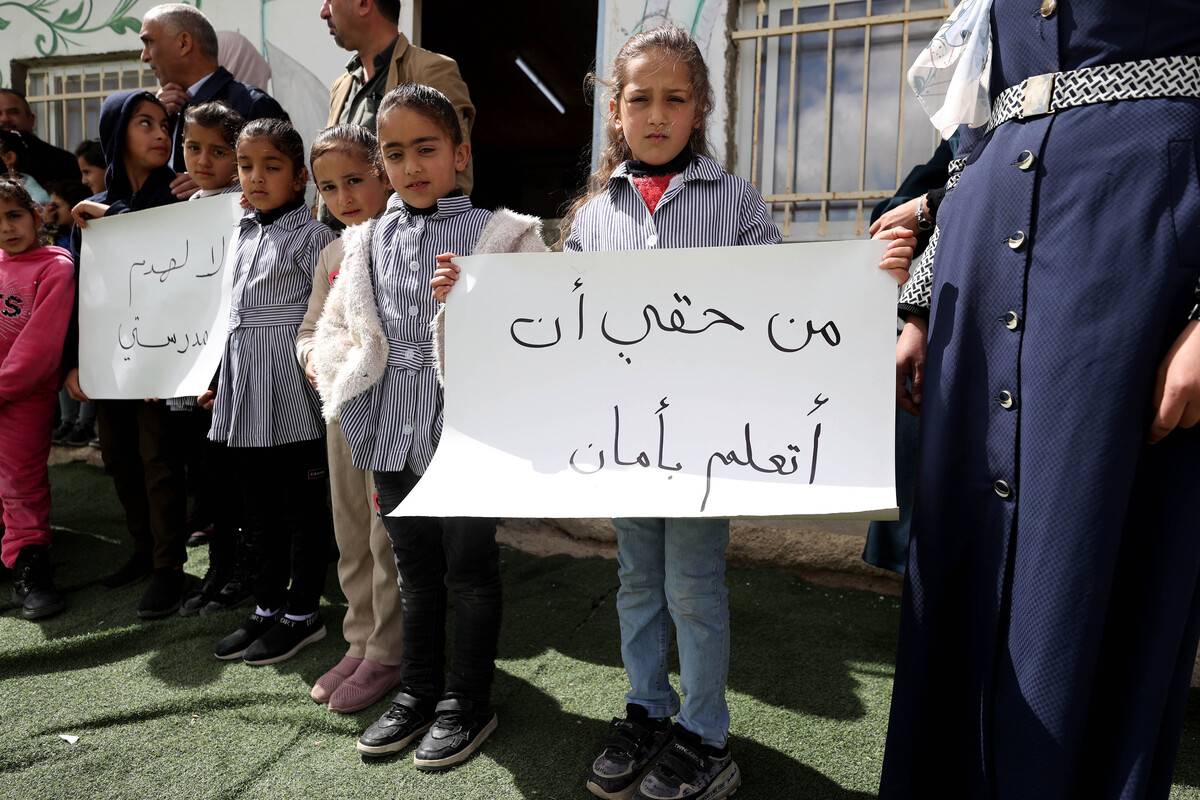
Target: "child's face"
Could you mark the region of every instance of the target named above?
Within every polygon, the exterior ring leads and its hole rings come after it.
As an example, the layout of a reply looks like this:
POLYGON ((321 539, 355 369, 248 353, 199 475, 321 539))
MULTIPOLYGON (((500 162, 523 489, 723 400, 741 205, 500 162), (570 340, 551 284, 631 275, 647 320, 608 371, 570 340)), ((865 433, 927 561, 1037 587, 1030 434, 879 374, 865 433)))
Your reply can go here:
POLYGON ((692 133, 702 125, 687 66, 652 51, 630 60, 628 78, 618 99, 610 102, 610 111, 616 128, 624 137, 634 158, 651 165, 665 164, 680 154, 687 145, 692 133))
POLYGON ((226 188, 232 184, 237 174, 236 150, 227 143, 219 130, 192 123, 186 127, 184 135, 183 152, 187 172, 201 189, 209 191, 226 188))
POLYGON ((396 107, 378 120, 378 134, 388 178, 393 188, 408 205, 418 208, 429 208, 456 188, 457 174, 465 169, 470 157, 470 146, 465 143, 455 146, 446 131, 429 117, 407 108, 396 107))
POLYGON ((22 253, 37 245, 37 229, 41 222, 35 215, 11 200, 0 199, 0 250, 11 256, 22 253))
POLYGON ((237 170, 243 193, 252 206, 261 211, 271 211, 292 201, 300 195, 307 181, 307 170, 297 166, 266 137, 258 137, 240 142, 237 148, 237 170))
POLYGON ((77 160, 81 174, 81 179, 82 183, 89 187, 93 194, 97 194, 104 191, 105 187, 105 169, 95 166, 86 161, 83 157, 77 157, 77 160))
POLYGON ((377 174, 366 160, 351 153, 335 150, 320 156, 313 164, 313 168, 316 184, 323 200, 334 216, 346 226, 351 226, 372 218, 383 212, 386 208, 389 186, 384 176, 377 174))
POLYGON ((125 163, 127 167, 147 173, 166 165, 171 155, 171 137, 165 112, 158 105, 144 100, 135 110, 126 133, 125 163))
POLYGON ((43 212, 47 223, 63 228, 69 227, 72 223, 70 212, 72 207, 59 194, 52 194, 50 202, 43 207, 43 212))

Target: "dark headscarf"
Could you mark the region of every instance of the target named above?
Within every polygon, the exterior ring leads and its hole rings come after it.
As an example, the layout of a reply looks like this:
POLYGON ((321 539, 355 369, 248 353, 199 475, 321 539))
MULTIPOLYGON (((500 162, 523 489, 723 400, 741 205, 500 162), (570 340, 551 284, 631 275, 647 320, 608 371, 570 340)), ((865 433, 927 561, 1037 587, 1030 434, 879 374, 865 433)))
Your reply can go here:
POLYGON ((157 168, 149 176, 141 188, 134 192, 124 163, 126 134, 136 108, 143 102, 151 102, 166 112, 160 101, 152 94, 143 90, 117 92, 108 96, 102 104, 99 125, 101 143, 108 166, 106 176, 106 191, 99 194, 95 199, 110 206, 108 215, 151 208, 175 202, 170 186, 176 174, 167 166, 157 168))

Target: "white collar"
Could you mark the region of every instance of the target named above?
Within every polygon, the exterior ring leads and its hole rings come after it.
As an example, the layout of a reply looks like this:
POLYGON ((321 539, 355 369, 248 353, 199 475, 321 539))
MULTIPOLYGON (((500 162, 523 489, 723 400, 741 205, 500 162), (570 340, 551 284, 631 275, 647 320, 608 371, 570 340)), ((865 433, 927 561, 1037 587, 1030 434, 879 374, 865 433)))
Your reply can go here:
POLYGON ((215 70, 206 75, 190 86, 187 90, 188 95, 194 97, 205 82, 214 75, 216 71, 215 70))

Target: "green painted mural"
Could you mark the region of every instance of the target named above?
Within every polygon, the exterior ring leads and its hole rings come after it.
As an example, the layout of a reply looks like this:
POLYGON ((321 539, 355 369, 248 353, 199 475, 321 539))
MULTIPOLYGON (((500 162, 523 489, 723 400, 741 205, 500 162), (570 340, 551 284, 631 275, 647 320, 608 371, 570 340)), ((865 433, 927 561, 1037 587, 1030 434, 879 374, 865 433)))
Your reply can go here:
MULTIPOLYGON (((141 26, 140 19, 128 13, 140 0, 119 0, 107 14, 96 15, 95 0, 80 0, 76 6, 73 0, 7 0, 0 3, 0 31, 9 27, 15 15, 27 15, 38 30, 34 42, 38 54, 45 57, 68 53, 71 47, 83 46, 82 37, 108 29, 120 35, 131 33, 137 34, 141 26)), ((194 0, 193 5, 202 9, 202 0, 194 0)))

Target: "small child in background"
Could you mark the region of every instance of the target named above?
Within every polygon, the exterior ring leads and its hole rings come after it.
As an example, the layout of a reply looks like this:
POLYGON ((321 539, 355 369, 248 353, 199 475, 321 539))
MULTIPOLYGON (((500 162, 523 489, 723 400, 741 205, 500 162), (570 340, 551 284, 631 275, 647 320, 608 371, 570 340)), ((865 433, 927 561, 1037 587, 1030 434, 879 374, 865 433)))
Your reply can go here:
MULTIPOLYGON (((46 230, 51 236, 55 245, 69 251, 74 231, 74 222, 70 210, 92 194, 87 186, 75 181, 66 180, 50 183, 48 187, 52 200, 42 208, 46 230)), ((51 441, 56 445, 71 447, 81 447, 98 443, 95 432, 95 404, 90 402, 81 403, 70 396, 69 392, 64 387, 59 393, 60 424, 53 431, 51 441)))
POLYGON ((47 466, 56 393, 61 383, 60 367, 63 345, 74 304, 74 268, 69 252, 58 247, 39 245, 40 213, 26 189, 16 181, 0 178, 0 320, 0 427, 4 440, 0 450, 0 502, 3 526, 0 542, 0 561, 14 572, 13 597, 25 619, 41 619, 63 611, 66 602, 55 587, 49 556, 50 485, 47 466))
MULTIPOLYGON (((542 249, 539 220, 501 210, 495 214, 476 208, 455 186, 471 155, 453 106, 443 93, 424 85, 402 84, 383 97, 377 119, 384 166, 395 193, 378 224, 356 226, 345 233, 342 268, 318 327, 314 360, 327 418, 339 418, 356 467, 372 470, 381 514, 394 510, 418 482, 431 460, 442 429, 442 398, 435 367, 430 326, 437 310, 429 285, 440 256, 471 253, 482 239, 514 244, 517 249, 542 249)), ((382 518, 395 554, 403 608, 403 649, 400 690, 388 711, 359 737, 358 750, 369 757, 398 752, 423 735, 412 760, 419 769, 443 769, 459 764, 475 753, 499 722, 490 704, 501 618, 501 584, 495 520, 458 518, 396 518, 382 518), (448 675, 446 660, 446 615, 449 592, 454 594, 456 632, 448 675)))
POLYGON ((22 133, 0 128, 0 161, 3 167, 3 171, 8 177, 21 183, 30 195, 35 204, 42 207, 51 200, 49 194, 39 182, 25 171, 28 157, 28 146, 22 133))
MULTIPOLYGON (((338 421, 328 422, 327 444, 335 538, 339 549, 338 576, 347 604, 342 633, 349 646, 344 658, 316 681, 311 690, 312 699, 339 713, 352 713, 372 705, 395 688, 400 679, 402 635, 400 601, 395 562, 382 520, 373 512, 374 478, 370 472, 356 467, 338 421)), ((330 127, 319 134, 309 152, 314 180, 326 209, 346 228, 371 222, 385 211, 390 190, 375 134, 360 126, 351 124, 330 127)), ((310 383, 317 388, 312 342, 343 259, 343 239, 336 239, 323 250, 317 264, 307 313, 296 340, 296 354, 310 383)))
MULTIPOLYGON (((180 608, 181 615, 209 614, 237 606, 250 596, 256 549, 239 534, 241 502, 226 480, 233 470, 224 445, 208 439, 212 421, 211 411, 200 407, 194 397, 169 399, 178 439, 185 452, 188 488, 193 507, 188 518, 189 546, 209 545, 209 566, 198 590, 185 599, 180 608)), ((187 107, 183 117, 183 156, 187 171, 199 187, 188 201, 239 191, 235 143, 246 122, 239 113, 221 102, 214 101, 187 107)))
POLYGON ((100 140, 88 139, 81 142, 74 151, 80 170, 82 183, 89 189, 92 195, 100 194, 105 191, 106 162, 100 140))
POLYGON ((301 136, 287 121, 261 119, 248 123, 237 140, 237 166, 242 191, 253 209, 242 218, 237 233, 229 332, 217 387, 198 398, 202 406, 214 405, 210 439, 225 444, 241 491, 247 528, 261 540, 262 563, 254 582, 255 610, 238 629, 215 644, 214 655, 223 660, 240 659, 251 665, 279 663, 326 635, 319 609, 331 539, 327 502, 327 464, 320 401, 295 359, 295 339, 306 312, 318 255, 336 236, 327 226, 314 220, 303 199, 308 178, 301 136))

